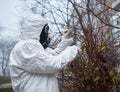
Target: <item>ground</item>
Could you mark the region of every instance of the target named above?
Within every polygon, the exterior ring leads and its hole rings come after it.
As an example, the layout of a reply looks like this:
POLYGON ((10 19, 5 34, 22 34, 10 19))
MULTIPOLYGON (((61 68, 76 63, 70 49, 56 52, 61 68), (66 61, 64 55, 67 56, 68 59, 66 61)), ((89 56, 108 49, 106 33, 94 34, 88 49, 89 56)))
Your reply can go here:
POLYGON ((13 92, 11 85, 11 83, 10 78, 4 77, 0 77, 0 92, 13 92))

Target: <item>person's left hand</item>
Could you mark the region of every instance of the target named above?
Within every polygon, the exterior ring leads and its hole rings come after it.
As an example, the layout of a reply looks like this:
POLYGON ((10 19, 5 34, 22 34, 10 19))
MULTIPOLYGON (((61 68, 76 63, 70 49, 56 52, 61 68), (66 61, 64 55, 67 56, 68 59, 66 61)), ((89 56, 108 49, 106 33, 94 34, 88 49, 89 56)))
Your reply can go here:
POLYGON ((72 31, 72 28, 68 28, 65 32, 64 36, 65 34, 65 38, 70 38, 72 33, 71 29, 72 31))

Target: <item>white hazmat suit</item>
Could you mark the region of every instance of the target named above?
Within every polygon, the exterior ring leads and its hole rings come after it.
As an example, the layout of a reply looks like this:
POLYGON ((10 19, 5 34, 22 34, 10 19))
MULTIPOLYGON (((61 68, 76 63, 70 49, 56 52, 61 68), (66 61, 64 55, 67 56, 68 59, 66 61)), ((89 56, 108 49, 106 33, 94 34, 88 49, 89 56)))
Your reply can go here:
POLYGON ((70 46, 72 43, 73 42, 71 38, 70 39, 66 39, 64 36, 62 40, 58 45, 57 48, 52 50, 53 49, 47 48, 45 50, 41 44, 40 45, 39 38, 40 40, 39 36, 43 27, 46 23, 46 21, 43 21, 43 19, 36 15, 31 15, 27 17, 24 20, 22 28, 22 35, 21 33, 22 38, 15 46, 11 52, 10 57, 10 73, 12 84, 12 85, 14 92, 59 92, 58 85, 58 81, 56 77, 56 73, 57 73, 62 69, 71 61, 76 57, 78 49, 76 46, 70 46))

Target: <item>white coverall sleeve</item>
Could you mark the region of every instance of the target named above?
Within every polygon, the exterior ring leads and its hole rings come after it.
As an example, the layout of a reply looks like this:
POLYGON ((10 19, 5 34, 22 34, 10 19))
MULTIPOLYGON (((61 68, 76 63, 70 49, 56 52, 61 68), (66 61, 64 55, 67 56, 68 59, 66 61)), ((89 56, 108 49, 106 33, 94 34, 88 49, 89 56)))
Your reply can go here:
POLYGON ((24 45, 19 52, 19 56, 21 68, 31 73, 57 73, 63 68, 71 61, 76 57, 78 49, 76 46, 71 46, 67 48, 62 52, 60 52, 62 53, 55 56, 46 54, 45 51, 46 50, 42 50, 39 48, 33 47, 29 45, 24 45))
POLYGON ((63 36, 61 41, 58 45, 57 48, 53 49, 49 48, 49 47, 45 49, 47 52, 53 55, 55 55, 59 54, 64 50, 68 47, 66 46, 70 46, 73 42, 73 39, 71 38, 65 38, 65 36, 63 36))

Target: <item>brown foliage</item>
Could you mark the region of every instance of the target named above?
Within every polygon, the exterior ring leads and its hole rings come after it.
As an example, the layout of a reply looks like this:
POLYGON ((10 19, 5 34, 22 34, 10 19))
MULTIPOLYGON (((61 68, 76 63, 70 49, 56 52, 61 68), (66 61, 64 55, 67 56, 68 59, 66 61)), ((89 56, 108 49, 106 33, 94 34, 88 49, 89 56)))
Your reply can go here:
MULTIPOLYGON (((120 92, 120 74, 117 73, 116 68, 118 65, 119 67, 119 53, 117 52, 118 48, 116 46, 113 35, 115 34, 112 31, 111 27, 114 27, 108 22, 110 22, 109 19, 103 20, 103 19, 107 17, 104 16, 109 16, 109 17, 106 18, 111 18, 110 17, 110 13, 108 12, 101 16, 97 22, 96 20, 96 25, 93 25, 92 21, 90 17, 90 11, 87 11, 87 15, 85 16, 88 16, 87 23, 85 20, 84 22, 85 18, 80 14, 79 9, 75 3, 70 0, 68 0, 72 3, 78 17, 78 21, 77 25, 80 25, 80 28, 78 28, 83 30, 74 30, 74 32, 77 33, 73 35, 77 38, 75 40, 79 41, 79 39, 83 39, 82 40, 80 48, 82 50, 78 57, 68 66, 68 67, 63 70, 62 77, 62 88, 69 89, 66 91, 60 91, 63 92, 120 92), (95 26, 97 27, 94 32, 94 27, 95 26), (101 25, 104 25, 102 28, 101 25), (80 34, 81 32, 82 34, 82 35, 80 34)), ((95 14, 94 16, 97 21, 96 17, 98 18, 97 14, 96 16, 95 14)), ((72 25, 75 27, 76 27, 76 25, 72 25)))

